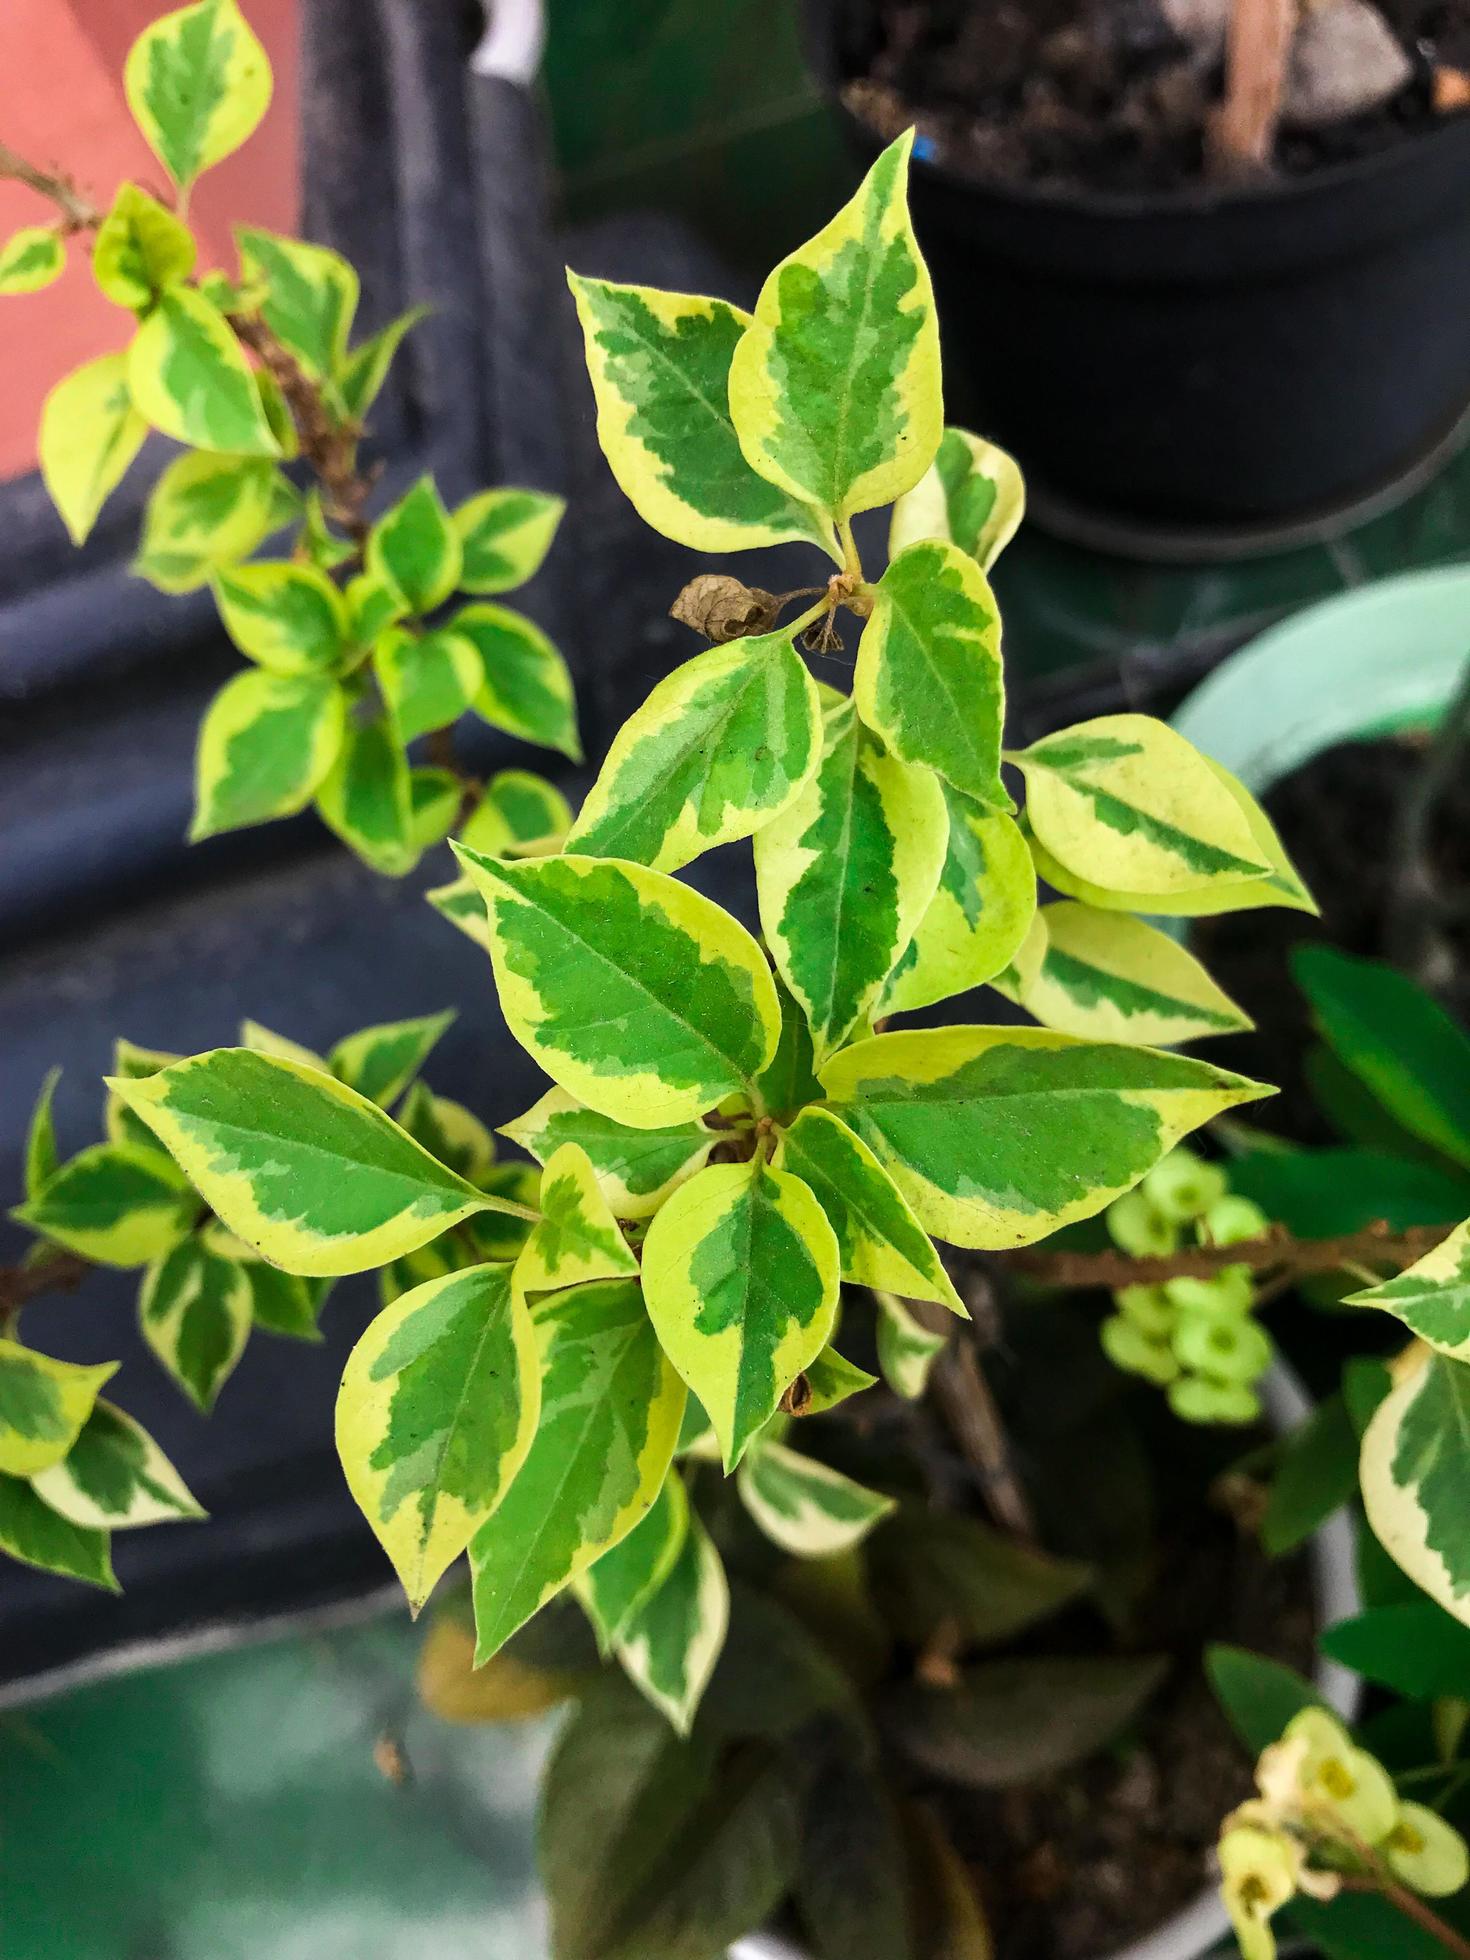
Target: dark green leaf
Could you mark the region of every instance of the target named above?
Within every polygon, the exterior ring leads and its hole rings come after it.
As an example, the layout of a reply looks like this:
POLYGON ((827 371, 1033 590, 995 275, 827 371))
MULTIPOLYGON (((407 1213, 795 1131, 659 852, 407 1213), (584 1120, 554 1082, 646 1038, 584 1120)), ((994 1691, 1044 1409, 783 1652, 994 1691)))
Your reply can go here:
POLYGON ((1302 1709, 1322 1706, 1321 1698, 1311 1684, 1289 1667, 1234 1646, 1221 1644, 1209 1647, 1205 1659, 1206 1673, 1217 1698, 1236 1731, 1253 1757, 1280 1737, 1288 1722, 1302 1709))
POLYGON ((1261 1531, 1263 1547, 1273 1557, 1283 1556, 1310 1537, 1333 1513, 1353 1499, 1357 1489, 1358 1435, 1341 1396, 1333 1396, 1318 1406, 1302 1426, 1285 1439, 1281 1447, 1261 1531))
POLYGON ((985 1643, 1000 1643, 1059 1610, 1086 1589, 1092 1579, 1090 1567, 1026 1548, 974 1519, 932 1513, 909 1505, 875 1531, 867 1547, 876 1604, 902 1638, 921 1644, 943 1620, 953 1622, 968 1640, 985 1643))
POLYGON ((1412 1603, 1379 1606, 1324 1631, 1319 1640, 1322 1651, 1365 1677, 1411 1700, 1426 1701, 1447 1696, 1470 1700, 1470 1630, 1430 1600, 1422 1596, 1412 1603))
POLYGON ((1136 1717, 1166 1675, 1168 1660, 1158 1656, 1017 1658, 992 1662, 964 1670, 957 1689, 932 1688, 917 1682, 903 1685, 889 1701, 885 1725, 894 1743, 926 1772, 968 1787, 992 1789, 1014 1787, 1080 1763, 1108 1743, 1136 1717))

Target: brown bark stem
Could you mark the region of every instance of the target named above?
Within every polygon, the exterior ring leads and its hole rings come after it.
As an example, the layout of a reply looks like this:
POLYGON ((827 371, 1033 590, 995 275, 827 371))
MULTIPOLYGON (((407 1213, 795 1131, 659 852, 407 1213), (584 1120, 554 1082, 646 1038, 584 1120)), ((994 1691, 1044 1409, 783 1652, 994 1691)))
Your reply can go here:
POLYGON ((1470 1941, 1449 1925, 1417 1895, 1397 1882, 1379 1860, 1372 1858, 1373 1875, 1363 1877, 1347 1876, 1342 1879, 1342 1890, 1380 1894, 1386 1901, 1460 1960, 1470 1960, 1470 1941))
POLYGON ((1357 1232, 1326 1239, 1297 1239, 1280 1229, 1234 1244, 1185 1247, 1168 1254, 1138 1257, 1116 1250, 1093 1253, 1051 1252, 1023 1249, 1003 1255, 1006 1267, 1046 1283, 1067 1288, 1096 1287, 1114 1289, 1133 1284, 1157 1284, 1179 1277, 1209 1278, 1230 1267, 1242 1265, 1288 1279, 1359 1265, 1387 1266, 1400 1270, 1415 1263, 1457 1229, 1454 1223, 1393 1230, 1379 1220, 1357 1232))
POLYGON ((1210 130, 1211 156, 1223 174, 1263 168, 1271 160, 1284 91, 1287 66, 1298 19, 1298 0, 1233 0, 1227 40, 1225 96, 1210 130))
POLYGON ((933 1393, 966 1461, 975 1472, 984 1502, 996 1526, 1024 1544, 1035 1546, 1039 1536, 1031 1506, 1016 1469, 1008 1433, 972 1340, 962 1336, 938 1359, 933 1376, 933 1393))
POLYGON ((91 1269, 91 1262, 74 1253, 53 1249, 45 1256, 29 1264, 0 1268, 0 1337, 14 1338, 22 1309, 36 1299, 50 1293, 72 1292, 91 1269))
POLYGON ((63 173, 46 171, 31 163, 4 143, 0 141, 0 178, 21 183, 55 204, 61 213, 65 228, 69 232, 92 229, 102 221, 103 213, 77 189, 71 178, 63 173))

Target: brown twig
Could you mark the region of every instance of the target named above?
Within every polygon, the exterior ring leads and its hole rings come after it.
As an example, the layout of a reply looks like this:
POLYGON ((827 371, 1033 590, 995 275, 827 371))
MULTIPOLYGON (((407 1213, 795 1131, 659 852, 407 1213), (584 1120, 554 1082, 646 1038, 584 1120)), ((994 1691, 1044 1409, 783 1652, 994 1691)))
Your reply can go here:
POLYGON ((1135 1284, 1157 1284, 1179 1277, 1209 1278, 1235 1265, 1294 1279, 1356 1265, 1385 1265, 1400 1270, 1415 1263, 1457 1229, 1455 1224, 1419 1226, 1395 1232, 1383 1221, 1377 1221, 1357 1232, 1326 1239, 1299 1239, 1279 1228, 1259 1237, 1230 1244, 1185 1247, 1169 1254, 1136 1257, 1121 1251, 1084 1253, 1020 1250, 1003 1255, 1007 1267, 1054 1286, 1071 1288, 1094 1287, 1113 1289, 1135 1284))
POLYGON ((0 1268, 0 1336, 13 1338, 23 1308, 36 1299, 50 1293, 68 1293, 74 1290, 91 1269, 91 1262, 77 1254, 52 1248, 42 1257, 30 1263, 0 1268))
POLYGON ((296 429, 302 457, 317 478, 325 494, 326 514, 341 525, 360 547, 366 540, 369 528, 364 508, 372 487, 372 477, 357 467, 357 450, 361 432, 355 423, 340 421, 329 412, 320 390, 258 313, 230 313, 226 319, 243 346, 255 354, 280 389, 296 429))
POLYGON ((1437 1914, 1417 1895, 1396 1881, 1381 1860, 1369 1851, 1368 1856, 1372 1869, 1368 1875, 1347 1874, 1341 1877, 1341 1890, 1362 1893, 1377 1893, 1459 1960, 1470 1960, 1470 1942, 1437 1914))
POLYGON ((0 178, 21 183, 55 204, 61 213, 65 230, 69 233, 92 229, 101 223, 104 213, 78 190, 72 179, 63 173, 47 171, 31 163, 0 141, 0 178))
POLYGON ((1210 129, 1210 156, 1223 173, 1258 170, 1269 163, 1274 147, 1290 52, 1298 21, 1298 0, 1233 0, 1227 42, 1225 97, 1210 129))
POLYGON ((984 1372, 979 1343, 989 1344, 998 1326, 996 1304, 987 1282, 976 1274, 967 1290, 974 1331, 960 1328, 946 1307, 910 1301, 910 1311, 932 1332, 954 1336, 937 1359, 931 1377, 931 1393, 958 1448, 977 1479, 983 1501, 996 1525, 1022 1543, 1035 1546, 1039 1537, 1034 1515, 1016 1464, 1007 1427, 984 1372))

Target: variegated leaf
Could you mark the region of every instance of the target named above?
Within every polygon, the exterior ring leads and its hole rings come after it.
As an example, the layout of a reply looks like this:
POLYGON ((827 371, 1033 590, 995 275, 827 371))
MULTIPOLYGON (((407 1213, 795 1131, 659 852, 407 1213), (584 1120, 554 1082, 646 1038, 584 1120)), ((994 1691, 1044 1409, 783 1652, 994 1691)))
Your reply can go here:
POLYGON ((482 492, 457 508, 451 519, 462 546, 461 590, 478 595, 492 596, 521 586, 537 572, 548 551, 566 506, 561 498, 530 490, 498 487, 482 492))
POLYGON ((646 522, 675 541, 705 552, 736 550, 798 538, 819 544, 841 563, 831 528, 805 500, 778 487, 748 464, 732 421, 729 384, 732 357, 752 317, 722 300, 568 276, 585 337, 587 363, 597 407, 599 440, 619 486, 646 522))
POLYGON ((824 757, 815 775, 788 810, 757 833, 754 850, 762 928, 780 974, 806 1014, 819 1058, 833 1051, 872 1010, 891 972, 934 896, 945 858, 949 826, 943 794, 934 774, 886 754, 858 719, 849 700, 830 694, 824 703, 824 757))
POLYGON ((460 541, 432 478, 424 475, 373 527, 367 543, 366 560, 368 572, 402 595, 411 613, 425 614, 448 598, 458 586, 462 561, 460 541))
POLYGON ((816 1460, 779 1444, 764 1442, 750 1452, 737 1474, 741 1501, 761 1530, 784 1550, 800 1558, 830 1557, 853 1548, 896 1506, 893 1499, 865 1487, 816 1460))
POLYGON ((422 852, 445 840, 456 824, 465 799, 465 787, 456 770, 431 766, 419 767, 411 766, 409 771, 410 841, 415 852, 422 852))
POLYGON ((170 592, 192 591, 206 584, 217 568, 235 564, 253 552, 274 526, 275 487, 280 481, 275 464, 266 458, 225 456, 195 451, 176 458, 159 477, 146 506, 142 544, 133 569, 159 589, 170 592))
POLYGON ((669 1470, 683 1412, 686 1391, 659 1348, 636 1282, 614 1279, 543 1296, 531 1309, 541 1356, 542 1414, 529 1455, 499 1508, 470 1542, 478 1665, 490 1658, 522 1623, 629 1533, 653 1506, 669 1470))
POLYGON ((142 314, 166 287, 188 278, 194 267, 198 250, 192 235, 173 213, 135 185, 126 182, 119 187, 110 210, 97 232, 92 255, 93 273, 100 291, 115 303, 142 314))
POLYGON ((428 902, 446 919, 486 952, 492 951, 492 940, 484 901, 477 887, 466 874, 447 885, 432 889, 425 894, 428 902))
POLYGON ((876 1384, 878 1378, 845 1359, 830 1342, 802 1372, 807 1387, 801 1410, 803 1416, 816 1415, 836 1406, 876 1384))
POLYGON ((928 1232, 957 1244, 988 1250, 1027 1244, 1100 1209, 1139 1180, 1183 1135, 1230 1108, 1272 1092, 1262 1085, 1189 1058, 1147 1049, 1089 1042, 1045 1029, 965 1027, 884 1034, 859 1043, 829 1060, 820 1077, 836 1113, 872 1147, 928 1232))
POLYGON ((25 1564, 115 1592, 120 1590, 112 1570, 109 1533, 78 1526, 52 1509, 28 1480, 0 1474, 0 1550, 25 1564))
POLYGON ((669 674, 621 728, 571 830, 567 848, 589 856, 623 858, 673 872, 710 848, 753 835, 793 803, 818 765, 822 746, 822 718, 816 687, 788 632, 777 632, 712 647, 669 674))
POLYGON ((78 1438, 95 1405, 99 1391, 117 1370, 118 1362, 87 1366, 57 1359, 0 1336, 0 1474, 32 1477, 64 1458, 78 1438))
POLYGON ((413 869, 419 854, 415 839, 409 764, 400 737, 389 716, 380 712, 363 721, 350 715, 333 764, 319 783, 315 805, 324 822, 371 867, 387 876, 403 876, 413 869))
POLYGON ((1470 1421, 1470 1367, 1443 1354, 1422 1349, 1409 1351, 1395 1366, 1395 1385, 1373 1414, 1361 1443, 1360 1482, 1369 1524, 1382 1545, 1408 1576, 1454 1618, 1470 1626, 1470 1421))
POLYGON ((633 1128, 583 1106, 565 1090, 555 1087, 517 1120, 502 1126, 500 1132, 545 1165, 565 1144, 576 1144, 590 1160, 600 1188, 616 1218, 636 1219, 651 1216, 674 1190, 704 1164, 718 1139, 717 1133, 692 1120, 655 1129, 633 1128))
MULTIPOLYGON (((110 1142, 139 1144, 156 1156, 162 1157, 165 1167, 168 1161, 152 1133, 112 1091, 108 1089, 104 1103, 104 1125, 110 1142)), ((155 1073, 182 1057, 175 1053, 145 1048, 119 1036, 113 1043, 113 1074, 124 1077, 143 1076, 155 1073)))
POLYGON ((125 1268, 145 1265, 168 1250, 187 1232, 198 1205, 186 1182, 160 1152, 127 1141, 91 1146, 66 1162, 33 1201, 11 1213, 15 1220, 94 1263, 125 1268))
POLYGON ((348 261, 326 247, 244 226, 237 233, 243 279, 248 286, 261 288, 263 295, 259 310, 268 327, 308 375, 321 382, 334 375, 346 356, 348 338, 359 298, 359 276, 348 261))
POLYGON ((127 355, 117 353, 100 356, 68 374, 49 391, 42 408, 38 444, 38 460, 43 480, 74 544, 80 545, 89 534, 106 499, 121 480, 147 437, 148 424, 134 405, 128 382, 127 355))
POLYGON ((909 221, 906 194, 911 130, 883 151, 852 200, 814 237, 779 264, 762 287, 752 324, 734 351, 729 386, 732 419, 746 460, 771 482, 841 520, 858 511, 889 503, 919 481, 937 453, 943 425, 938 332, 930 281, 909 221))
POLYGON ((327 1061, 332 1073, 350 1088, 384 1108, 394 1102, 424 1066, 431 1052, 456 1018, 455 1009, 439 1013, 365 1028, 343 1039, 332 1050, 327 1061))
POLYGON ((653 1705, 662 1712, 679 1735, 688 1736, 701 1699, 724 1645, 729 1623, 730 1597, 722 1559, 697 1514, 691 1514, 678 1556, 667 1576, 632 1616, 615 1648, 626 1674, 653 1705))
POLYGON ((683 1478, 672 1467, 651 1507, 631 1532, 584 1571, 575 1584, 576 1594, 594 1628, 602 1651, 607 1653, 636 1614, 669 1575, 683 1547, 690 1523, 690 1506, 683 1478))
POLYGON ((1379 1308, 1394 1315, 1438 1352, 1463 1363, 1470 1359, 1470 1222, 1464 1223, 1411 1267, 1348 1297, 1347 1304, 1379 1308))
MULTIPOLYGON (((240 1023, 240 1042, 243 1047, 265 1055, 286 1059, 309 1069, 330 1073, 330 1066, 326 1059, 307 1047, 264 1026, 255 1020, 247 1018, 240 1023)), ((184 1058, 172 1055, 159 1057, 156 1066, 145 1068, 118 1068, 118 1074, 155 1074, 159 1068, 184 1058)))
POLYGON ((44 1078, 28 1125, 24 1164, 24 1188, 27 1201, 34 1202, 60 1166, 53 1117, 54 1093, 61 1071, 53 1067, 44 1078))
POLYGON ((999 977, 993 983, 1049 1028, 1094 1039, 1160 1047, 1250 1028, 1253 1024, 1184 947, 1165 933, 1128 914, 1098 910, 1069 900, 1042 908, 1047 941, 1037 974, 1014 988, 999 977))
POLYGON ((264 50, 234 0, 200 0, 152 21, 133 44, 123 70, 126 99, 140 130, 178 188, 185 195, 197 176, 239 148, 251 136, 269 106, 272 90, 271 68, 264 50))
POLYGON ((207 1243, 215 1244, 217 1236, 239 1250, 233 1255, 242 1266, 250 1290, 252 1326, 277 1336, 315 1344, 322 1340, 318 1319, 329 1282, 286 1273, 262 1260, 254 1250, 221 1229, 217 1233, 206 1226, 203 1235, 207 1243))
POLYGON ((591 1161, 577 1143, 563 1143, 546 1161, 539 1191, 540 1216, 517 1262, 517 1279, 527 1292, 551 1290, 594 1280, 636 1276, 639 1267, 599 1186, 591 1161))
POLYGON ((244 455, 278 456, 281 448, 270 427, 253 374, 233 333, 218 312, 192 288, 177 285, 164 292, 137 330, 127 354, 127 378, 134 405, 145 421, 165 434, 193 447, 244 455))
POLYGON ((880 1014, 917 1010, 989 981, 1016 959, 1036 916, 1036 876, 1027 840, 1011 817, 987 811, 945 785, 948 827, 946 856, 936 891, 898 962, 879 1002, 880 1014))
POLYGON ((152 1129, 206 1201, 232 1232, 286 1270, 314 1276, 366 1270, 406 1254, 479 1210, 534 1217, 524 1206, 478 1190, 437 1162, 373 1103, 347 1086, 292 1061, 237 1047, 195 1056, 142 1080, 113 1079, 112 1087, 152 1129))
POLYGON ((635 1128, 663 1128, 689 1121, 753 1080, 772 1058, 780 1030, 779 1006, 766 961, 749 933, 719 907, 660 872, 618 861, 567 856, 515 862, 489 860, 457 845, 456 852, 486 902, 497 989, 510 1031, 552 1078, 590 1108, 635 1128))
POLYGON ((499 772, 489 780, 479 803, 460 831, 461 842, 488 856, 532 857, 553 854, 563 849, 572 825, 573 813, 564 795, 555 785, 532 772, 512 769, 499 772))
POLYGON ((445 630, 418 635, 396 626, 378 638, 373 655, 374 668, 404 744, 431 731, 452 725, 466 712, 484 683, 484 668, 476 645, 464 635, 445 630))
POLYGON ((346 702, 342 689, 329 677, 277 675, 262 669, 240 673, 214 697, 201 724, 196 755, 195 810, 190 832, 191 841, 292 814, 304 809, 330 774, 347 738, 346 702))
POLYGON ((371 647, 389 627, 407 616, 409 608, 401 593, 381 576, 363 571, 350 579, 343 590, 352 623, 352 638, 358 647, 371 647))
POLYGON ((844 1280, 942 1303, 961 1316, 965 1311, 930 1240, 891 1177, 869 1147, 827 1108, 804 1108, 792 1126, 783 1134, 775 1164, 799 1177, 815 1194, 836 1234, 844 1280))
POLYGON ((1041 845, 1064 869, 1115 892, 1144 895, 1196 893, 1212 885, 1259 881, 1271 870, 1240 801, 1201 754, 1165 724, 1147 716, 1129 713, 1095 718, 1042 739, 1013 758, 1026 777, 1028 823, 1041 845))
POLYGON ((540 1380, 536 1337, 520 1284, 509 1264, 485 1264, 429 1281, 400 1297, 373 1321, 348 1358, 337 1403, 335 1437, 350 1489, 395 1568, 415 1613, 509 1490, 531 1447, 540 1408, 540 1380))
POLYGON ((431 308, 420 304, 406 311, 378 333, 354 348, 341 365, 336 382, 338 394, 347 415, 360 424, 385 383, 393 360, 404 338, 413 327, 430 314, 431 308))
POLYGON ((263 560, 219 571, 213 581, 222 621, 234 645, 264 668, 285 674, 320 674, 332 671, 346 653, 350 620, 340 591, 325 573, 306 563, 263 560))
POLYGON ((60 277, 66 266, 65 245, 59 233, 53 227, 34 225, 18 229, 0 247, 0 296, 14 296, 33 292, 47 287, 60 277))
POLYGON ((914 543, 890 564, 876 588, 872 615, 863 630, 854 674, 853 699, 862 719, 900 760, 931 767, 956 789, 988 809, 1007 813, 1013 806, 999 776, 1004 708, 999 612, 983 572, 959 547, 938 540, 914 543))
POLYGON ((139 1293, 139 1321, 144 1337, 163 1365, 202 1411, 207 1412, 246 1348, 253 1318, 251 1287, 243 1265, 216 1253, 202 1237, 190 1237, 148 1268, 139 1293))
POLYGON ((776 1052, 755 1083, 756 1095, 751 1105, 758 1114, 766 1114, 780 1122, 789 1122, 804 1105, 822 1099, 822 1091, 814 1072, 814 1044, 802 1009, 778 976, 776 984, 781 1016, 781 1029, 776 1052))
POLYGON ((708 1413, 722 1447, 726 1469, 733 1468, 801 1370, 819 1354, 832 1333, 839 1288, 839 1252, 834 1232, 814 1194, 799 1178, 755 1161, 706 1167, 679 1188, 654 1217, 643 1248, 643 1275, 648 1312, 667 1356, 708 1413))
POLYGON ((473 643, 483 664, 483 681, 472 706, 491 725, 531 742, 556 749, 578 763, 582 758, 571 676, 563 658, 540 628, 515 610, 483 601, 463 608, 449 618, 449 629, 473 643))
POLYGON ((400 1125, 436 1159, 477 1185, 491 1169, 495 1159, 495 1142, 490 1132, 470 1111, 456 1101, 436 1095, 421 1081, 413 1082, 397 1115, 400 1125))
POLYGON ((886 1291, 874 1290, 878 1311, 876 1335, 878 1361, 884 1378, 896 1394, 908 1400, 917 1400, 924 1394, 934 1363, 947 1344, 947 1335, 926 1328, 909 1310, 904 1301, 886 1291))
POLYGON ((1025 485, 1019 468, 1008 452, 959 427, 946 428, 933 463, 920 482, 896 501, 890 525, 889 550, 892 559, 918 540, 941 539, 956 545, 987 573, 1019 527, 1025 512, 1025 485))
POLYGON ((56 1514, 83 1528, 102 1532, 205 1517, 172 1463, 149 1434, 131 1416, 104 1399, 98 1400, 67 1457, 31 1479, 37 1494, 56 1514))

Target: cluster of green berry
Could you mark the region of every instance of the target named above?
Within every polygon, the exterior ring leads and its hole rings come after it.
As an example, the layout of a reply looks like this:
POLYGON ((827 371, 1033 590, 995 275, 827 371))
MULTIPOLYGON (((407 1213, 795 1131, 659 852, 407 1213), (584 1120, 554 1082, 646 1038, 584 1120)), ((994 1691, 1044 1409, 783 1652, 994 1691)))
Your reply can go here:
MULTIPOLYGON (((1126 1286, 1113 1295, 1116 1312, 1102 1323, 1099 1338, 1113 1364, 1164 1387, 1176 1416, 1197 1423, 1247 1423, 1261 1414, 1255 1385, 1270 1365, 1273 1346, 1253 1313, 1256 1292, 1250 1267, 1232 1264, 1211 1277, 1175 1277, 1160 1284, 1126 1286)), ((1230 1193, 1223 1168, 1179 1147, 1107 1210, 1106 1223, 1115 1245, 1134 1257, 1166 1256, 1191 1239, 1199 1245, 1225 1245, 1257 1237, 1269 1229, 1265 1214, 1251 1201, 1230 1193)))

